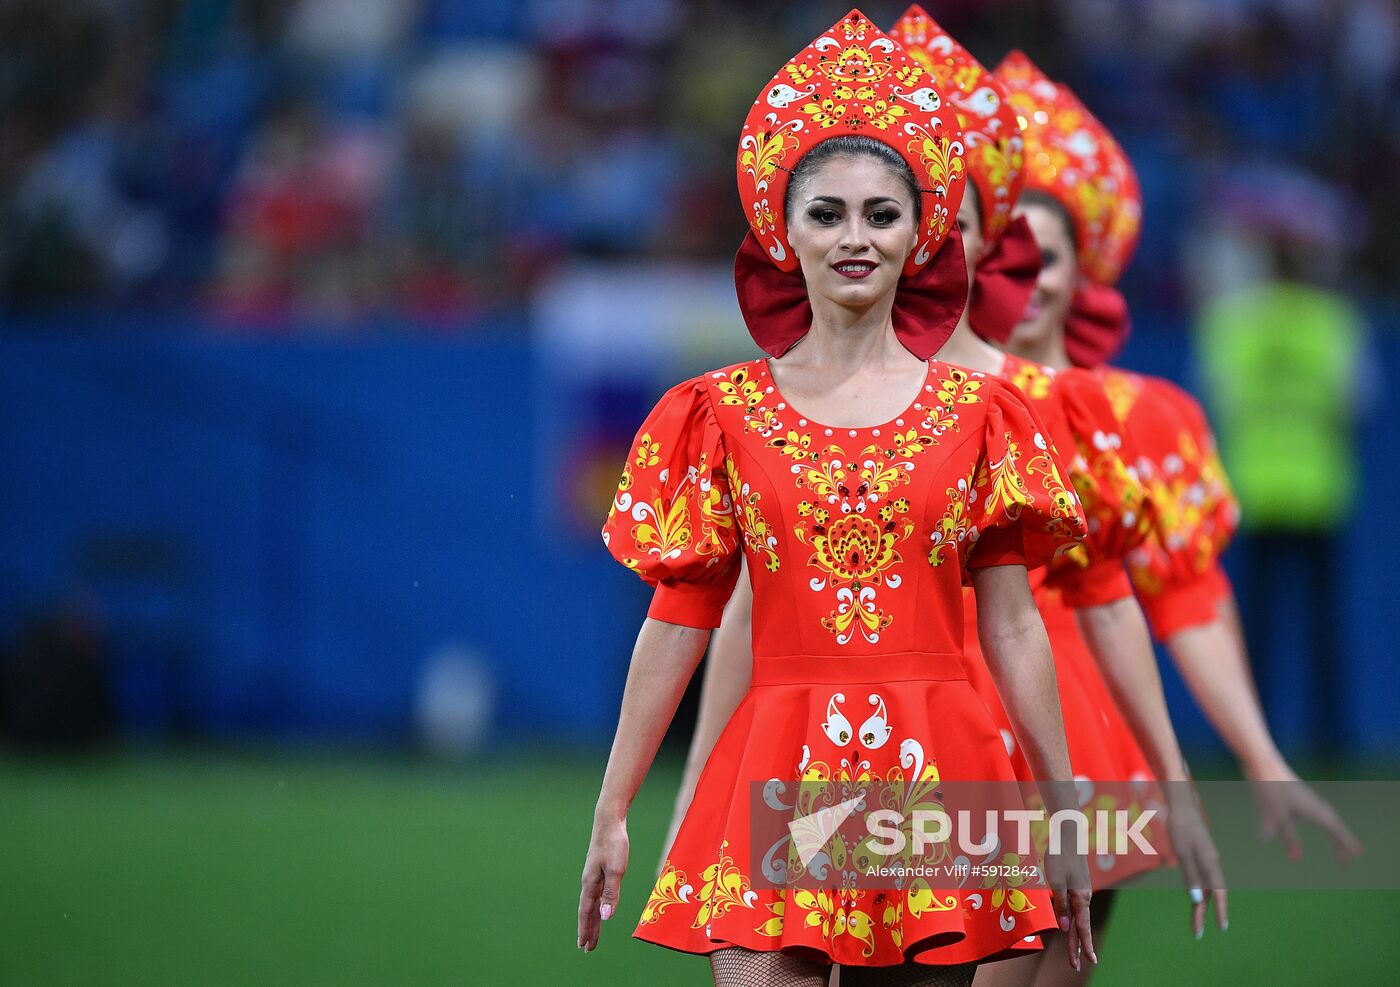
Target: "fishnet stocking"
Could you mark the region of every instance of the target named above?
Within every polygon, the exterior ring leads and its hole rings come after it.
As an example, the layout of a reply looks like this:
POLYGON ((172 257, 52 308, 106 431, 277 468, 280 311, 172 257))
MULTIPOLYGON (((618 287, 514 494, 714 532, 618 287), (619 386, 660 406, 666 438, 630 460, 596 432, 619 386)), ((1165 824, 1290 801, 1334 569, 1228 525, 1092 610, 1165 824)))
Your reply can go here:
POLYGON ((812 960, 791 956, 775 951, 758 951, 737 947, 731 947, 718 950, 710 954, 712 973, 716 987, 826 987, 830 969, 827 965, 812 960))
POLYGON ((839 975, 841 987, 970 987, 976 970, 976 964, 966 964, 951 966, 934 966, 909 962, 899 966, 887 967, 861 967, 841 966, 839 975))

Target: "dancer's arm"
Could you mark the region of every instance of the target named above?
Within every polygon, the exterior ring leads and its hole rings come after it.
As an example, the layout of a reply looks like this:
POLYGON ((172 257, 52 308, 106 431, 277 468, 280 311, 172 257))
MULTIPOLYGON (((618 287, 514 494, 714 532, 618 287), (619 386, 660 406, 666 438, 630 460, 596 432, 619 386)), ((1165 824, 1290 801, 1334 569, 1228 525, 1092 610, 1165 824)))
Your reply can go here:
MULTIPOLYGON (((972 570, 977 600, 978 633, 984 655, 1016 737, 1038 782, 1049 813, 1078 808, 1067 749, 1055 675, 1048 638, 1028 584, 1025 566, 1002 565, 972 570)), ((1059 887, 1052 888, 1056 912, 1067 939, 1070 961, 1077 971, 1080 967, 1080 948, 1097 964, 1089 918, 1090 893, 1087 872, 1076 868, 1059 887)))
POLYGON ((597 946, 601 921, 611 917, 617 905, 621 880, 626 868, 629 848, 626 827, 627 812, 650 767, 687 684, 703 654, 711 631, 646 619, 639 633, 629 668, 616 732, 595 810, 593 828, 583 872, 578 918, 578 946, 588 952, 597 946))
POLYGON ((1177 631, 1165 641, 1173 661, 1200 708, 1237 759, 1254 789, 1260 815, 1260 837, 1267 841, 1280 834, 1288 854, 1297 860, 1303 848, 1294 827, 1294 819, 1308 820, 1327 832, 1340 863, 1360 853, 1362 846, 1330 804, 1299 779, 1278 748, 1268 728, 1238 627, 1230 624, 1235 611, 1232 593, 1221 605, 1221 615, 1214 621, 1177 631))
POLYGON ((1146 621, 1135 597, 1125 596, 1114 601, 1076 610, 1079 627, 1133 733, 1147 757, 1151 769, 1164 786, 1168 805, 1168 828, 1187 883, 1193 893, 1192 930, 1198 939, 1203 934, 1207 903, 1214 896, 1218 924, 1223 929, 1228 925, 1227 898, 1218 853, 1201 816, 1187 767, 1170 720, 1146 621), (1204 892, 1199 902, 1194 901, 1196 889, 1204 892))
POLYGON ((713 634, 704 672, 696 724, 667 834, 663 843, 661 863, 665 860, 680 824, 692 800, 699 776, 723 729, 747 691, 751 680, 752 664, 752 589, 748 579, 741 576, 718 629, 713 634))

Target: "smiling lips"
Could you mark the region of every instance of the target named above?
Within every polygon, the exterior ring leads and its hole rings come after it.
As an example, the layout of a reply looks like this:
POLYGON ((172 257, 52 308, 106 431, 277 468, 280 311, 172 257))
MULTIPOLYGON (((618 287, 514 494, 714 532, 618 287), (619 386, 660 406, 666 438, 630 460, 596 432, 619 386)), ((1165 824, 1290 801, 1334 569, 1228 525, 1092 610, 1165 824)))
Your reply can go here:
POLYGON ((832 265, 833 269, 844 277, 851 279, 862 279, 868 277, 875 269, 877 265, 875 262, 863 260, 849 260, 832 265))

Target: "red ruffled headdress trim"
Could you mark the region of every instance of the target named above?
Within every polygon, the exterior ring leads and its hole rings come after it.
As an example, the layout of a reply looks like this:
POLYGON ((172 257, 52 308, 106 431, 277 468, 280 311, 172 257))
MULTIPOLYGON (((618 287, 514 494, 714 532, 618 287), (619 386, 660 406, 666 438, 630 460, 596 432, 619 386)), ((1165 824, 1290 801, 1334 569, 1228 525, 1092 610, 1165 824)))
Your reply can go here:
MULTIPOLYGON (((745 238, 735 258, 734 273, 739 306, 751 335, 760 348, 773 357, 781 357, 811 329, 812 312, 801 270, 784 271, 776 267, 751 231, 745 238)), ((901 343, 920 359, 931 359, 951 336, 965 306, 967 295, 966 265, 956 226, 948 233, 948 243, 936 253, 931 262, 900 278, 892 314, 894 329, 901 343)))
POLYGON ((1041 265, 1041 255, 1031 230, 1023 216, 1010 220, 1002 235, 976 264, 968 315, 971 327, 981 337, 997 344, 1006 342, 1023 315, 1033 293, 1041 265))
POLYGON ((1115 288, 1081 280, 1073 297, 1065 328, 1064 341, 1067 353, 1074 366, 1092 368, 1108 363, 1119 353, 1129 337, 1131 328, 1127 303, 1123 295, 1115 288))

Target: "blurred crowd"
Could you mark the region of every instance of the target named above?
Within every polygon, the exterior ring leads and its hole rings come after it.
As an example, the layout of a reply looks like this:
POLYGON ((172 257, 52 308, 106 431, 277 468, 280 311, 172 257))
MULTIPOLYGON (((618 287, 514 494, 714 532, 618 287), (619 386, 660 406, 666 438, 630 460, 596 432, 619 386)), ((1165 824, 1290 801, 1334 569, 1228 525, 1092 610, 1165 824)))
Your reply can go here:
MULTIPOLYGON (((233 327, 354 326, 387 315, 451 332, 521 309, 537 282, 568 257, 726 258, 744 232, 733 188, 733 144, 745 108, 779 61, 844 12, 848 3, 703 0, 14 0, 0 4, 0 312, 79 307, 191 307, 233 327)), ((1144 245, 1125 285, 1131 298, 1178 312, 1240 252, 1253 224, 1296 224, 1324 267, 1361 293, 1395 292, 1385 275, 1400 262, 1400 88, 1400 3, 1395 0, 966 0, 932 3, 928 9, 988 63, 1021 46, 1053 74, 1074 84, 1130 149, 1147 190, 1144 245)), ((862 4, 877 22, 893 22, 904 3, 862 4)))

